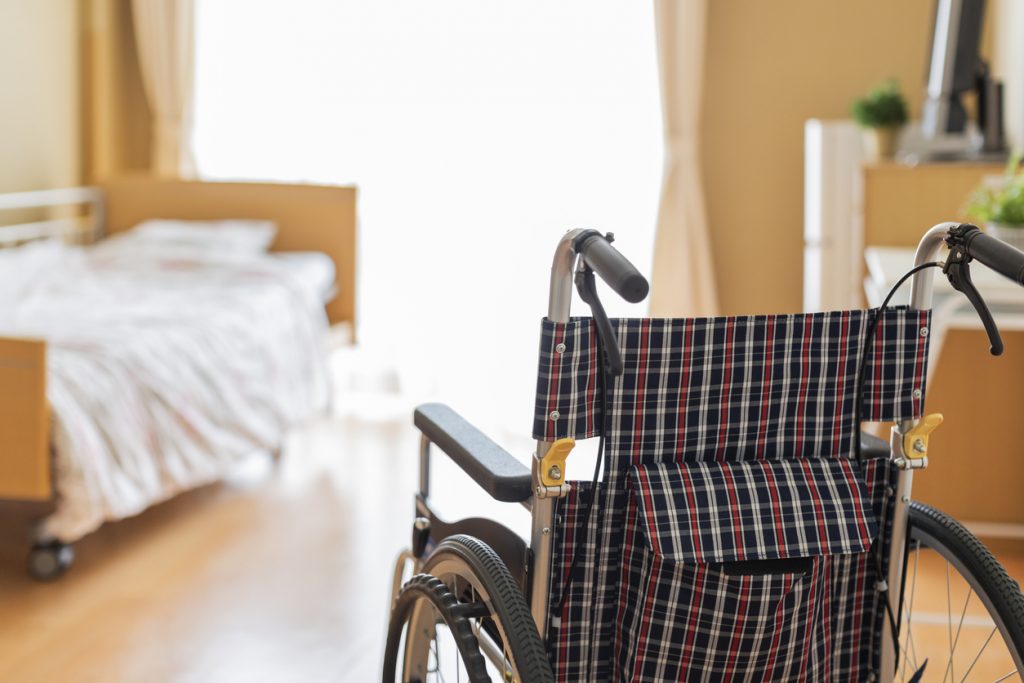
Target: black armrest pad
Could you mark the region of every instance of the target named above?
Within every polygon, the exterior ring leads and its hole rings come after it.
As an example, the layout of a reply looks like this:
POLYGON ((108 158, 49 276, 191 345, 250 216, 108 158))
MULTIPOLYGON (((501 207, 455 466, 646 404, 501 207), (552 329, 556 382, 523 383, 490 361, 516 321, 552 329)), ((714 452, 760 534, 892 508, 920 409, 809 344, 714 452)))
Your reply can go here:
POLYGON ((442 404, 424 404, 415 409, 414 424, 431 442, 435 444, 463 469, 471 478, 496 500, 504 502, 521 502, 527 500, 532 494, 531 474, 528 468, 447 406, 442 404))
POLYGON ((875 458, 887 458, 890 454, 890 443, 866 432, 862 432, 861 437, 862 457, 866 459, 875 458))

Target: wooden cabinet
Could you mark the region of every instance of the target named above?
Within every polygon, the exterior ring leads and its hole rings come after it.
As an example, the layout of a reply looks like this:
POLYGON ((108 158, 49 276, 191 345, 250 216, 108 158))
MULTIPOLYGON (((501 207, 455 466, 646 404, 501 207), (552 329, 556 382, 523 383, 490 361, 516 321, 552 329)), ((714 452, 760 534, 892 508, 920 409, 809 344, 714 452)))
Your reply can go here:
POLYGON ((863 170, 863 204, 864 244, 874 246, 914 246, 927 229, 936 223, 953 220, 967 220, 963 210, 972 191, 985 176, 1002 173, 1002 165, 967 163, 933 163, 911 166, 892 162, 866 165, 863 170))

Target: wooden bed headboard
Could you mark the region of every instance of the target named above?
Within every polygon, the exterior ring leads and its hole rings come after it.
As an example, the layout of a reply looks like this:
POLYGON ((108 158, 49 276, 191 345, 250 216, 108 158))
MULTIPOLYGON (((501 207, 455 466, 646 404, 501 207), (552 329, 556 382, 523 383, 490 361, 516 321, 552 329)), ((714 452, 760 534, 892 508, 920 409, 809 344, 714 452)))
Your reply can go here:
POLYGON ((183 181, 140 177, 115 180, 101 184, 105 196, 106 228, 108 234, 124 231, 147 219, 215 220, 239 218, 273 220, 279 227, 272 251, 319 251, 329 256, 335 265, 338 294, 326 307, 330 323, 348 322, 355 333, 356 255, 356 187, 263 183, 183 181))

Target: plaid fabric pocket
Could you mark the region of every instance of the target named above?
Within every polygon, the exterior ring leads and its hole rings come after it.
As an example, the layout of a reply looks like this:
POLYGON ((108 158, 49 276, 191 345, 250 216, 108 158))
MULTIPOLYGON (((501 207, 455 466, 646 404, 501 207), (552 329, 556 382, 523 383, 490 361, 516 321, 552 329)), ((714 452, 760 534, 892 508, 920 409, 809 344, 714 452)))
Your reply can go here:
POLYGON ((819 458, 795 460, 643 465, 631 468, 626 516, 625 552, 619 606, 617 678, 632 681, 694 681, 829 680, 834 673, 829 601, 834 599, 832 573, 845 570, 848 556, 864 556, 878 530, 864 487, 849 460, 819 458))

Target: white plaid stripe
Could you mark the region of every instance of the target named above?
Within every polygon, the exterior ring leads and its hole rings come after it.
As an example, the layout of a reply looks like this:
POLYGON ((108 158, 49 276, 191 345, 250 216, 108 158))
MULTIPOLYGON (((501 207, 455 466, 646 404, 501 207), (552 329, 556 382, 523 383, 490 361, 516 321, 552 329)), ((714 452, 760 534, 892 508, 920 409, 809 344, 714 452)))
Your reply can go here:
MULTIPOLYGON (((850 443, 832 438, 852 426, 854 411, 850 394, 872 310, 825 313, 692 319, 614 319, 628 374, 618 379, 618 390, 634 393, 637 369, 653 365, 657 370, 640 401, 653 421, 647 443, 675 451, 679 417, 685 420, 685 451, 708 453, 722 430, 731 437, 730 451, 748 453, 747 443, 758 438, 759 427, 779 426, 768 430, 767 457, 775 450, 789 451, 792 444, 830 443, 837 452, 849 452, 850 443), (769 406, 769 416, 751 408, 759 402, 769 406), (721 381, 727 364, 732 376, 729 383, 721 381), (686 383, 682 385, 681 371, 687 370, 686 383), (770 329, 772 345, 766 345, 770 329), (661 341, 651 347, 651 338, 661 341)), ((589 319, 578 318, 564 324, 543 322, 534 438, 553 440, 567 436, 586 438, 600 434, 597 376, 596 334, 589 319), (554 349, 561 342, 567 347, 561 354, 554 349)), ((930 312, 898 308, 883 312, 873 348, 866 360, 863 418, 868 421, 893 421, 922 415, 928 337, 919 332, 929 325, 930 312)))
MULTIPOLYGON (((629 468, 679 462, 710 466, 712 460, 753 466, 757 460, 784 461, 774 484, 792 492, 812 484, 818 501, 842 501, 843 516, 852 509, 842 495, 852 487, 846 475, 866 483, 876 516, 889 508, 882 495, 889 469, 869 461, 862 472, 849 468, 842 479, 812 468, 811 475, 792 468, 789 459, 850 458, 855 444, 853 385, 871 312, 676 320, 617 320, 615 324, 627 371, 612 385, 605 478, 588 530, 582 528, 582 506, 571 498, 560 502, 553 561, 552 610, 557 603, 576 540, 585 534, 580 561, 560 627, 553 621, 551 648, 558 681, 618 680, 631 663, 640 665, 638 680, 672 679, 683 663, 674 643, 689 642, 709 663, 710 673, 679 675, 680 680, 760 680, 759 671, 773 680, 860 680, 876 659, 882 611, 872 587, 874 572, 865 553, 817 556, 805 590, 767 618, 762 612, 776 577, 722 577, 705 565, 681 565, 658 559, 637 539, 643 537, 626 487, 629 468), (728 588, 745 585, 750 598, 740 611, 728 588), (679 566, 694 568, 697 589, 678 579, 679 566), (662 603, 688 621, 667 621, 659 607, 662 603), (643 621, 642 603, 657 619, 643 621), (682 613, 683 602, 697 606, 682 613)), ((597 436, 602 426, 597 388, 598 356, 591 321, 578 319, 562 325, 543 323, 535 432, 538 438, 597 436), (567 345, 564 354, 554 351, 558 342, 567 345)), ((928 325, 929 313, 895 308, 883 314, 866 369, 863 414, 865 420, 887 420, 920 415, 924 404, 913 389, 923 389, 927 340, 918 330, 928 325)), ((826 514, 797 506, 790 540, 796 549, 823 543, 815 523, 826 514)), ((776 548, 761 516, 754 516, 739 547, 750 557, 760 557, 776 548)), ((872 529, 826 526, 824 549, 859 548, 872 529)), ((753 478, 770 470, 737 470, 750 481, 733 492, 751 505, 765 505, 753 478)), ((720 519, 733 502, 711 496, 698 514, 720 519)), ((727 534, 713 533, 710 541, 697 534, 711 553, 725 554, 727 534)), ((674 540, 684 536, 680 519, 665 519, 663 535, 674 540)), ((887 543, 889 520, 883 515, 882 543, 887 543)))
POLYGON ((727 463, 659 464, 633 467, 629 485, 637 500, 637 510, 649 535, 647 547, 672 562, 699 563, 791 558, 864 552, 877 532, 871 512, 864 502, 866 496, 853 471, 852 461, 819 458, 815 459, 727 463))
POLYGON ((573 482, 573 489, 568 496, 557 501, 553 545, 555 549, 550 597, 549 624, 549 651, 556 680, 595 680, 587 674, 591 669, 590 645, 594 640, 596 625, 592 606, 592 596, 596 585, 594 548, 598 547, 598 526, 592 522, 602 514, 599 508, 602 501, 600 490, 591 515, 591 524, 585 525, 584 514, 592 489, 591 482, 573 482), (577 544, 582 540, 585 551, 578 560, 569 589, 570 593, 560 614, 556 614, 577 544))
POLYGON ((661 561, 650 552, 642 552, 632 558, 626 585, 634 588, 621 615, 620 653, 613 678, 625 681, 703 681, 826 680, 806 672, 820 670, 822 649, 812 636, 819 624, 811 616, 821 612, 815 607, 822 601, 829 558, 816 558, 808 575, 782 574, 758 576, 729 576, 708 565, 684 565, 661 561), (795 675, 802 666, 806 668, 803 675, 795 675))
POLYGON ((870 516, 863 506, 863 490, 847 460, 819 459, 805 461, 675 464, 652 465, 633 468, 631 479, 636 495, 635 514, 643 533, 633 538, 645 546, 644 572, 630 580, 649 587, 638 596, 643 607, 629 635, 633 648, 620 673, 641 680, 753 680, 779 677, 778 665, 785 669, 798 661, 803 668, 795 680, 818 680, 818 669, 827 673, 832 667, 828 602, 832 602, 830 570, 839 553, 864 553, 876 529, 857 522, 870 516), (792 576, 785 602, 776 590, 785 577, 726 577, 707 563, 819 555, 810 576, 792 576), (688 658, 678 659, 674 644, 643 637, 646 631, 658 632, 661 624, 648 624, 649 619, 692 622, 695 610, 697 623, 706 626, 707 643, 690 651, 688 658), (709 583, 699 587, 711 596, 686 594, 685 585, 696 591, 695 576, 703 573, 709 583), (666 581, 673 593, 684 587, 681 601, 661 599, 666 581), (729 600, 729 590, 741 591, 742 599, 729 600), (774 642, 765 647, 764 632, 772 632, 774 642), (810 602, 821 608, 806 609, 810 602))

